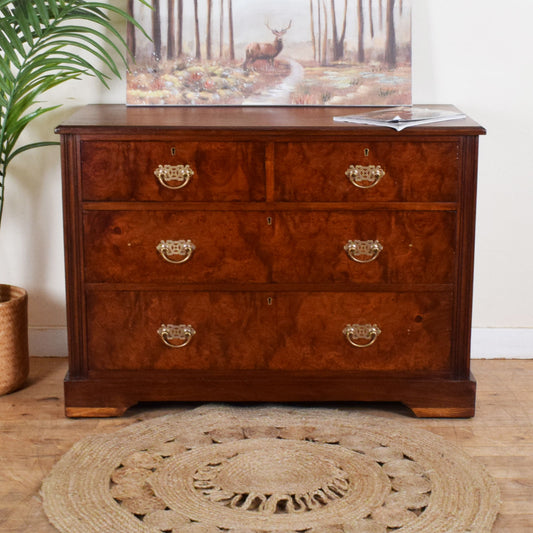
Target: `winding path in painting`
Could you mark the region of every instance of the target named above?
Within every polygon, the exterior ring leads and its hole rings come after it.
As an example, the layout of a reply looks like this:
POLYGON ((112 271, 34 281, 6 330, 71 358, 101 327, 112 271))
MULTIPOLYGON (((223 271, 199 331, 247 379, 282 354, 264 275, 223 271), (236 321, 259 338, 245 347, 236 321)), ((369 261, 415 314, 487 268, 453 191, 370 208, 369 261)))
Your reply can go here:
POLYGON ((291 103, 291 95, 304 78, 304 69, 302 65, 296 61, 292 59, 284 57, 283 60, 291 66, 290 74, 277 86, 269 88, 261 93, 252 95, 243 102, 244 105, 264 105, 268 104, 279 105, 287 105, 291 103))

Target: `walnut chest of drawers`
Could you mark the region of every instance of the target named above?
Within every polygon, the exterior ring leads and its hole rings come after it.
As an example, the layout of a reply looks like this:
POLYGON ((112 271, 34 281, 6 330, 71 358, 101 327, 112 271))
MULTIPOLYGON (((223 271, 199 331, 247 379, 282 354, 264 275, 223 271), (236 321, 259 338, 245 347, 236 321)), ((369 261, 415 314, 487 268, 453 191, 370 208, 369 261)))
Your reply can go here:
POLYGON ((348 110, 329 108, 130 108, 119 105, 97 105, 85 107, 56 129, 61 134, 69 344, 69 371, 64 384, 67 416, 116 416, 140 401, 399 401, 410 407, 417 416, 473 416, 475 407, 475 384, 469 366, 478 136, 485 130, 469 119, 410 128, 399 133, 391 129, 335 123, 332 117, 348 110))

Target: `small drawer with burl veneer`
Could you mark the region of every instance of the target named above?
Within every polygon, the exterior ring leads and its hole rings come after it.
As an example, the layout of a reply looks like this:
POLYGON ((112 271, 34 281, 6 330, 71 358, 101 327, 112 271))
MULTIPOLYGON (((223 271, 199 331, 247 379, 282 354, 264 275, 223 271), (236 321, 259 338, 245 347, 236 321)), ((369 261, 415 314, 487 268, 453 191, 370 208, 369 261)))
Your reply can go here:
POLYGON ((303 368, 317 371, 342 370, 374 371, 383 373, 400 372, 406 375, 422 372, 428 375, 448 372, 450 366, 451 350, 450 334, 452 326, 452 314, 453 298, 451 293, 443 292, 406 293, 386 292, 365 292, 343 293, 322 292, 304 293, 278 293, 273 300, 273 308, 276 314, 278 327, 277 343, 268 362, 269 368, 289 371, 303 368))
POLYGON ((275 236, 273 240, 273 278, 274 282, 295 283, 307 282, 364 283, 451 284, 454 277, 456 225, 454 212, 444 211, 302 211, 277 212, 272 217, 275 236))
POLYGON ((88 370, 101 370, 242 369, 266 368, 273 348, 275 331, 272 298, 266 293, 231 292, 117 291, 100 290, 89 292, 87 296, 87 317, 88 349, 91 354, 88 370))
POLYGON ((250 142, 220 142, 102 141, 82 141, 80 148, 83 178, 81 183, 83 200, 90 201, 260 201, 265 200, 265 144, 250 142))
POLYGON ((338 142, 298 142, 276 143, 275 148, 275 170, 276 182, 275 195, 277 200, 293 202, 355 202, 378 201, 435 202, 455 202, 457 198, 460 163, 459 155, 460 147, 456 141, 428 142, 415 142, 397 141, 360 143, 338 142))
POLYGON ((264 213, 253 211, 110 211, 85 211, 83 219, 85 271, 85 278, 87 282, 158 283, 163 284, 201 282, 205 283, 224 282, 268 282, 271 278, 271 241, 272 229, 264 213))

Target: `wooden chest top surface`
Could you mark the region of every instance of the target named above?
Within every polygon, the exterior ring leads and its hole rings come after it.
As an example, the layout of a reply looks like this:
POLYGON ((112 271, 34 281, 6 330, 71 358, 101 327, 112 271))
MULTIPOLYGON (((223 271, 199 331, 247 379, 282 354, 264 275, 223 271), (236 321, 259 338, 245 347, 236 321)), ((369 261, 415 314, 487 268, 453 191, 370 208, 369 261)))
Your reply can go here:
MULTIPOLYGON (((485 133, 484 128, 469 118, 407 128, 400 133, 386 127, 378 127, 335 122, 332 117, 371 110, 372 108, 327 107, 263 107, 259 106, 243 107, 129 107, 119 104, 94 104, 82 108, 59 126, 55 132, 62 134, 78 132, 93 128, 105 129, 107 134, 117 129, 123 130, 132 129, 155 130, 160 133, 167 129, 255 131, 283 130, 300 131, 311 130, 315 133, 360 136, 389 135, 395 137, 405 137, 420 135, 481 135, 485 133)), ((447 105, 439 107, 458 111, 455 107, 447 105)))

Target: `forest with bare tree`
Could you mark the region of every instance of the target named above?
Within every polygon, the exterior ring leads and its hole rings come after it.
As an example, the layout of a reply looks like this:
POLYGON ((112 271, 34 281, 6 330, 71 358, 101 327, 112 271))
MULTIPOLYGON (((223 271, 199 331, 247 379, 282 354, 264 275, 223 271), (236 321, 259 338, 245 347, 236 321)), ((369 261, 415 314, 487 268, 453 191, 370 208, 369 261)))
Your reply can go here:
MULTIPOLYGON (((314 60, 322 65, 347 59, 345 53, 345 48, 348 6, 348 0, 343 0, 342 21, 339 28, 338 18, 335 0, 330 0, 329 12, 326 8, 326 0, 309 0, 311 39, 314 60), (328 42, 331 49, 328 55, 328 42)), ((368 0, 367 9, 365 10, 364 0, 353 0, 355 18, 356 37, 353 48, 357 56, 357 62, 364 63, 366 59, 365 50, 365 40, 369 39, 371 46, 377 32, 381 32, 383 28, 384 1, 386 2, 386 43, 381 55, 385 64, 393 69, 396 63, 395 17, 394 12, 396 0, 378 0, 378 9, 379 25, 376 32, 374 20, 375 12, 373 0, 368 0)), ((403 14, 403 0, 399 0, 399 16, 403 14)))
MULTIPOLYGON (((167 13, 164 22, 161 11, 161 0, 152 0, 151 23, 151 35, 153 46, 152 56, 158 62, 162 56, 162 36, 165 23, 167 32, 166 43, 166 58, 175 59, 185 55, 183 44, 183 26, 184 0, 167 0, 167 13)), ((191 0, 194 12, 194 58, 202 60, 202 50, 205 49, 205 56, 207 60, 213 59, 213 17, 214 13, 213 0, 205 0, 206 9, 205 42, 201 38, 200 9, 199 0, 191 0)), ((233 0, 220 0, 219 9, 219 58, 223 57, 226 50, 230 59, 235 59, 234 31, 233 22, 233 0), (228 31, 228 42, 224 43, 225 18, 228 31)), ((136 52, 134 27, 130 24, 128 28, 128 44, 130 50, 135 57, 136 52)), ((128 0, 129 11, 135 16, 133 5, 134 0, 128 0)))

